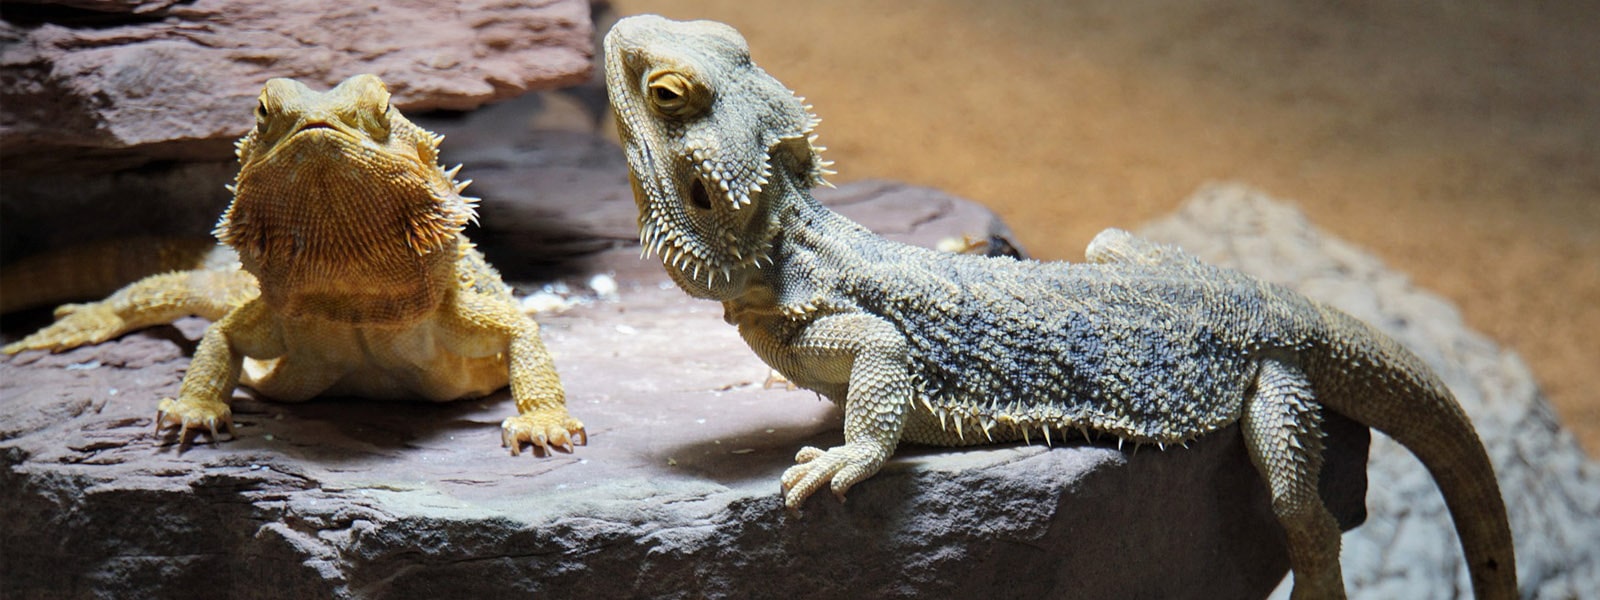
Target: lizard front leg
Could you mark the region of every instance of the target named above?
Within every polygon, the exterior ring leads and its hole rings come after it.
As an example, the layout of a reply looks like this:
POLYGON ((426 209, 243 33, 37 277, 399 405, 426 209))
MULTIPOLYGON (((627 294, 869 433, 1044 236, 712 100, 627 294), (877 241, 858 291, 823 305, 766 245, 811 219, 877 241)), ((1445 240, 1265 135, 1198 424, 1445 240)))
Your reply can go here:
POLYGON ((536 455, 544 455, 556 447, 571 452, 575 445, 587 445, 587 435, 583 424, 569 414, 565 404, 564 390, 548 351, 538 333, 538 324, 518 310, 514 303, 463 289, 453 312, 446 321, 447 341, 455 352, 470 355, 505 353, 508 359, 510 388, 519 413, 502 422, 502 444, 514 455, 520 454, 523 443, 531 444, 536 455))
POLYGON ((519 414, 502 422, 502 443, 514 455, 519 454, 523 442, 531 443, 535 455, 543 455, 553 448, 560 448, 572 453, 574 445, 587 445, 587 435, 583 424, 569 414, 565 404, 564 390, 554 368, 553 362, 537 331, 537 325, 530 319, 525 319, 530 326, 513 337, 510 346, 510 386, 519 414))
POLYGON ((275 326, 271 309, 261 299, 255 299, 234 310, 208 328, 201 341, 182 381, 177 399, 165 398, 159 404, 155 422, 157 434, 168 425, 177 426, 179 443, 186 443, 191 429, 209 431, 213 443, 219 438, 219 428, 234 434, 229 402, 239 381, 245 348, 250 355, 259 358, 274 358, 283 354, 284 348, 279 330, 275 326))
POLYGON ((845 383, 845 444, 825 451, 815 447, 805 447, 796 454, 797 465, 787 469, 781 477, 786 507, 793 511, 826 482, 840 500, 851 486, 875 474, 898 445, 913 397, 905 337, 883 318, 862 314, 824 316, 803 329, 779 354, 789 356, 804 375, 797 380, 845 383))

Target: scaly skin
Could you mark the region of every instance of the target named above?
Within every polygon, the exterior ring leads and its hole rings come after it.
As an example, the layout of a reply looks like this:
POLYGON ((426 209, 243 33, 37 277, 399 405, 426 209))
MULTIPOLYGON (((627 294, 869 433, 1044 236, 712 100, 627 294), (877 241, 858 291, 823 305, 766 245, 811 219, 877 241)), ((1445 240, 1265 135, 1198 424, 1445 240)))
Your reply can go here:
POLYGON ((690 295, 723 302, 726 318, 761 358, 795 384, 818 392, 844 407, 844 445, 829 449, 803 448, 781 479, 791 510, 825 484, 837 495, 878 471, 901 441, 950 446, 1108 434, 1136 444, 1176 445, 1237 422, 1271 495, 1274 510, 1287 531, 1297 599, 1343 597, 1337 524, 1316 493, 1322 458, 1321 410, 1331 409, 1385 432, 1415 452, 1438 481, 1454 516, 1479 598, 1513 598, 1516 584, 1511 534, 1490 462, 1472 427, 1443 384, 1414 355, 1355 319, 1280 287, 1203 263, 1180 250, 1109 229, 1090 243, 1088 264, 1050 263, 943 253, 889 242, 821 206, 808 192, 827 172, 812 133, 817 121, 800 99, 751 62, 744 38, 726 25, 639 16, 618 22, 605 41, 608 88, 633 177, 643 245, 661 255, 671 278, 690 295))
POLYGON ((233 431, 229 401, 241 382, 278 401, 303 401, 322 394, 446 401, 484 396, 510 384, 519 414, 503 421, 502 441, 514 456, 529 442, 537 455, 586 443, 584 427, 566 411, 563 389, 533 320, 523 313, 498 274, 460 232, 475 217, 474 199, 461 196, 464 186, 438 164, 437 145, 442 138, 415 126, 389 104, 389 93, 378 77, 360 74, 321 94, 293 80, 275 79, 265 84, 256 113, 257 127, 238 142, 239 172, 232 202, 215 231, 226 247, 212 253, 209 267, 146 277, 101 302, 62 306, 54 324, 2 350, 9 354, 31 349, 60 350, 110 339, 127 332, 195 314, 215 321, 201 341, 176 397, 159 402, 155 428, 176 427, 183 442, 192 430, 233 431))

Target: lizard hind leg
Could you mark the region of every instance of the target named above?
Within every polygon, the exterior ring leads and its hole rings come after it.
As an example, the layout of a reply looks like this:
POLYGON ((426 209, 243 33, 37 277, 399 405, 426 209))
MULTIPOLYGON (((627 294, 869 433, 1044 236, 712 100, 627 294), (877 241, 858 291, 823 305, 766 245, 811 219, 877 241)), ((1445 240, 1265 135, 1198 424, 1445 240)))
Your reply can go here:
POLYGON ((1253 395, 1246 399, 1240 423, 1250 457, 1270 489, 1273 509, 1286 533, 1294 584, 1292 597, 1298 599, 1345 598, 1345 593, 1339 561, 1340 533, 1337 522, 1324 505, 1318 492, 1318 482, 1323 461, 1323 449, 1320 412, 1305 374, 1293 364, 1269 358, 1262 364, 1253 395))
POLYGON ((84 345, 100 343, 141 328, 170 323, 186 315, 198 315, 213 321, 219 320, 235 307, 256 297, 260 291, 254 276, 234 268, 220 268, 171 272, 147 277, 128 285, 103 301, 62 305, 55 311, 56 321, 43 329, 1 349, 6 355, 28 350, 61 351, 84 345))
POLYGON ((1085 249, 1085 258, 1089 263, 1155 266, 1202 266, 1197 257, 1177 247, 1159 243, 1138 237, 1124 230, 1109 227, 1096 235, 1085 249))

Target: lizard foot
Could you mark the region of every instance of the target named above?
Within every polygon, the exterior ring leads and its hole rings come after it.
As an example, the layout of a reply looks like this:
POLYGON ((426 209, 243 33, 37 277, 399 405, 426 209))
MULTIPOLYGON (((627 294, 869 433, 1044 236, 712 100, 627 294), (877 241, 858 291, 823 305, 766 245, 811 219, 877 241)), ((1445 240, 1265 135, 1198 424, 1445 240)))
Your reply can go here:
POLYGON ((169 425, 177 426, 179 444, 188 443, 191 429, 197 434, 201 431, 209 432, 213 444, 220 439, 219 430, 227 430, 231 439, 236 438, 230 407, 223 402, 198 400, 177 400, 165 397, 158 405, 158 412, 155 420, 157 436, 169 425))
POLYGON ((804 500, 827 482, 835 495, 842 503, 846 491, 854 484, 871 476, 879 470, 890 453, 880 445, 868 442, 854 442, 825 451, 815 447, 803 447, 796 455, 797 464, 784 472, 781 479, 785 505, 790 511, 797 511, 804 500))
POLYGON ((587 445, 587 434, 581 422, 571 417, 563 407, 528 412, 506 419, 502 424, 502 446, 508 448, 513 456, 520 455, 523 443, 531 444, 534 456, 548 456, 552 450, 559 449, 569 453, 574 452, 574 445, 587 445))
POLYGON ((58 320, 43 329, 0 349, 5 354, 14 354, 26 350, 43 350, 60 351, 88 344, 95 344, 111 339, 124 329, 125 323, 111 308, 103 303, 67 304, 56 309, 55 315, 58 320))

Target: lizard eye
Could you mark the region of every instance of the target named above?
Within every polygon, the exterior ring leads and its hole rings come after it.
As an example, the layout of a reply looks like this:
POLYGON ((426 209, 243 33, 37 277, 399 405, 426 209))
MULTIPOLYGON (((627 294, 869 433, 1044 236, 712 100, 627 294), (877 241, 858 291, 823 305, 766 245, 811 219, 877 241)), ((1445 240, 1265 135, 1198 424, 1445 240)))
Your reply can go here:
POLYGON ((381 92, 381 102, 374 102, 373 105, 376 110, 373 115, 380 120, 385 119, 389 113, 392 106, 392 96, 385 90, 381 92))
POLYGON ((646 91, 652 107, 664 116, 677 117, 688 117, 702 107, 706 99, 706 90, 681 72, 673 71, 658 71, 647 78, 646 91))
POLYGON ((264 132, 268 125, 268 108, 264 99, 258 100, 258 105, 255 110, 255 116, 257 123, 257 129, 264 132))
POLYGON ((385 90, 378 88, 381 95, 381 102, 373 101, 369 104, 371 113, 360 118, 357 122, 372 136, 375 141, 383 142, 388 138, 392 124, 390 116, 392 106, 390 94, 385 90))

